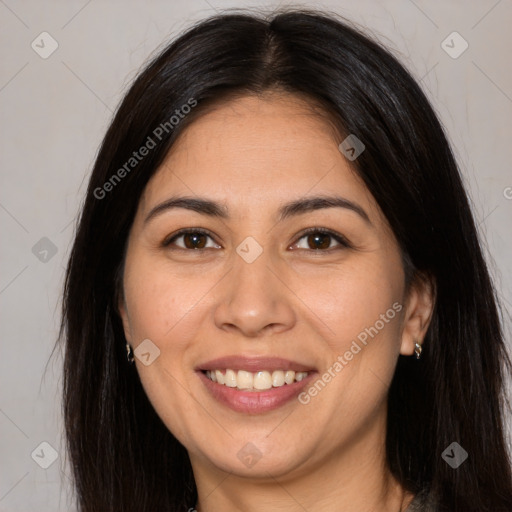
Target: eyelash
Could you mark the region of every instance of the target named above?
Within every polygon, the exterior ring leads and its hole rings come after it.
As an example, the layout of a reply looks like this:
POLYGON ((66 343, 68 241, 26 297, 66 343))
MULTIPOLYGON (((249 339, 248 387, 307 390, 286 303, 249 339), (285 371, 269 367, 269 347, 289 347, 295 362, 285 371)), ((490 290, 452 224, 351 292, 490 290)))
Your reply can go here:
MULTIPOLYGON (((316 253, 323 252, 330 252, 341 249, 352 248, 352 246, 345 237, 336 232, 326 228, 316 227, 305 229, 291 245, 294 245, 303 238, 311 234, 319 234, 331 236, 334 240, 340 244, 340 246, 326 249, 298 249, 303 250, 316 253)), ((202 228, 184 228, 168 237, 163 241, 162 246, 168 248, 178 238, 186 234, 202 234, 207 236, 214 240, 212 233, 202 228)), ((177 247, 172 250, 195 251, 203 251, 206 249, 192 249, 177 247)))

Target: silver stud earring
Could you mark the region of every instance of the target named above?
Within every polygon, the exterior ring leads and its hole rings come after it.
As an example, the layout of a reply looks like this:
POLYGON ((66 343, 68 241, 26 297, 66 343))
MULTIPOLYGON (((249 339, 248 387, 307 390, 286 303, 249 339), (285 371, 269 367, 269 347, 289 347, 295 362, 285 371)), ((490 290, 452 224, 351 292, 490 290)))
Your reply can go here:
POLYGON ((415 347, 414 351, 416 356, 416 359, 420 359, 420 358, 422 351, 422 346, 417 342, 415 342, 415 347))
POLYGON ((131 347, 129 343, 126 343, 127 359, 127 360, 129 364, 133 364, 134 360, 134 355, 131 347))

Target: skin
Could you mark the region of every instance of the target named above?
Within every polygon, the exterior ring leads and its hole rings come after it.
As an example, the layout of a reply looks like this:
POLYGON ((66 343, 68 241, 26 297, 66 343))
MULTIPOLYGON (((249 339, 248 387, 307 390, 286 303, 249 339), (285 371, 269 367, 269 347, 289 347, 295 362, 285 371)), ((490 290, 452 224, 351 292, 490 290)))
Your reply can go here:
POLYGON ((406 290, 399 247, 375 200, 337 147, 341 140, 329 123, 298 97, 275 92, 229 100, 208 111, 184 131, 143 193, 129 237, 124 274, 124 297, 120 306, 127 341, 135 348, 146 338, 160 348, 160 356, 148 367, 135 359, 145 392, 164 423, 188 450, 198 488, 200 512, 277 510, 284 511, 403 511, 411 500, 387 469, 385 461, 386 399, 399 354, 413 355, 415 341, 422 342, 432 313, 432 288, 418 282, 406 290), (275 410, 256 415, 232 411, 212 398, 194 370, 202 362, 227 355, 276 356, 317 367, 320 375, 350 348, 357 335, 373 324, 396 302, 403 307, 306 406, 295 399, 275 410), (370 223, 349 208, 324 208, 277 221, 279 206, 292 200, 335 193, 357 204, 367 213, 370 223), (182 208, 167 210, 144 221, 153 208, 175 195, 210 199, 224 204, 229 210, 229 219, 215 218, 182 208), (186 248, 183 235, 166 248, 162 243, 181 228, 204 228, 213 234, 198 239, 202 250, 186 248), (311 226, 327 228, 346 237, 351 247, 345 247, 331 237, 324 238, 322 250, 300 233, 311 226), (235 252, 238 245, 250 235, 264 250, 254 262, 248 263, 235 252), (256 446, 262 456, 251 469, 242 464, 236 454, 249 442, 256 446))

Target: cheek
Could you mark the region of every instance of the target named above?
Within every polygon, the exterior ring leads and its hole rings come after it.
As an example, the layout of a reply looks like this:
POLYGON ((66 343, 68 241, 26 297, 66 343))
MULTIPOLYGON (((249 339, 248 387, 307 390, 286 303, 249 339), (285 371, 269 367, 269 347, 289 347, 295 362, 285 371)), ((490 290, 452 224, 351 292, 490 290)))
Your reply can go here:
POLYGON ((318 275, 303 278, 297 293, 312 310, 314 315, 303 309, 313 320, 317 331, 325 342, 321 348, 326 353, 324 371, 329 382, 325 387, 319 382, 307 389, 303 399, 312 401, 317 415, 322 416, 325 424, 345 422, 349 431, 353 427, 361 428, 370 417, 381 412, 388 388, 393 376, 399 352, 402 311, 403 271, 399 257, 382 258, 375 255, 366 260, 358 259, 340 266, 320 279, 318 275))
POLYGON ((189 442, 190 432, 194 432, 193 424, 198 412, 194 410, 195 401, 190 399, 190 373, 191 359, 197 358, 197 343, 198 315, 204 315, 204 305, 201 299, 212 286, 211 281, 201 276, 181 276, 171 272, 165 263, 158 263, 142 257, 132 259, 135 264, 127 260, 124 283, 127 308, 135 348, 142 340, 149 339, 160 349, 160 353, 153 363, 146 366, 136 359, 137 369, 142 385, 149 400, 162 420, 178 439, 184 443, 189 442))
MULTIPOLYGON (((302 280, 303 286, 297 293, 314 312, 315 324, 325 342, 326 354, 323 372, 302 395, 303 403, 309 402, 320 423, 327 425, 344 425, 341 429, 348 438, 361 430, 383 411, 388 388, 393 376, 399 352, 402 311, 402 277, 401 266, 394 267, 377 262, 362 266, 360 260, 357 266, 347 266, 342 270, 332 273, 324 282, 324 287, 312 286, 317 280, 302 280), (325 384, 319 382, 325 374, 325 384)), ((337 443, 340 427, 333 430, 327 427, 324 435, 332 437, 332 443, 337 443)))
POLYGON ((137 262, 137 266, 128 265, 125 274, 125 294, 131 327, 136 341, 146 338, 154 340, 157 344, 166 342, 173 338, 177 348, 180 344, 180 337, 176 336, 189 322, 189 317, 193 317, 196 307, 211 286, 206 276, 185 276, 172 272, 165 264, 159 264, 140 258, 137 262))
POLYGON ((359 339, 363 344, 365 339, 380 339, 387 342, 397 342, 400 328, 400 315, 403 286, 403 272, 400 263, 392 259, 370 258, 366 261, 353 259, 353 263, 349 262, 323 274, 308 275, 307 271, 296 284, 297 294, 311 311, 304 310, 315 322, 321 335, 332 349, 338 354, 350 349, 351 341, 359 339))

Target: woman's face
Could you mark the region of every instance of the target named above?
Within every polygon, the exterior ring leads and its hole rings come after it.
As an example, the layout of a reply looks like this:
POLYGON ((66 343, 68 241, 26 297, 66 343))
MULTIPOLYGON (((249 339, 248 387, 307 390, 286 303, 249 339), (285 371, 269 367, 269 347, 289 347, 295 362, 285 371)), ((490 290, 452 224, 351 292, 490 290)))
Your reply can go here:
POLYGON ((252 476, 299 474, 335 456, 339 459, 354 457, 383 443, 387 392, 399 353, 412 354, 414 338, 424 332, 424 323, 418 318, 414 291, 406 295, 400 252, 391 230, 367 188, 351 169, 330 126, 297 97, 273 94, 262 97, 245 97, 225 103, 196 120, 183 133, 143 193, 129 238, 124 275, 124 301, 120 307, 127 339, 136 350, 136 365, 144 388, 159 417, 188 450, 195 470, 199 466, 252 476))

